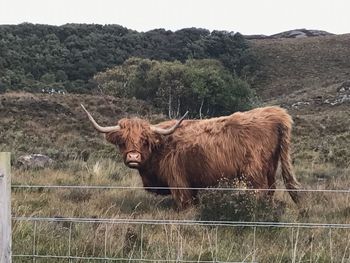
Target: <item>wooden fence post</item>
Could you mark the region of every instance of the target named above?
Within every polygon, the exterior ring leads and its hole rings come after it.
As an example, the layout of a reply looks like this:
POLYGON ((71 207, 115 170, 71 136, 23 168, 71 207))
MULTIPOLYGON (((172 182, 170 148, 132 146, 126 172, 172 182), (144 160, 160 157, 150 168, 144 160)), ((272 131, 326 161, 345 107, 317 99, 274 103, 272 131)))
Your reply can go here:
POLYGON ((11 187, 10 164, 10 152, 0 152, 0 263, 12 263, 11 240, 11 187))

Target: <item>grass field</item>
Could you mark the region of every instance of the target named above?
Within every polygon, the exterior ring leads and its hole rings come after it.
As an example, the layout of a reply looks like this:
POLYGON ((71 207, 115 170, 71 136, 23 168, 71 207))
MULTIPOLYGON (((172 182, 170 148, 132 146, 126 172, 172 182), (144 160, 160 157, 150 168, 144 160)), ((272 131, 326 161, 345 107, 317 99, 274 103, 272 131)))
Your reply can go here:
MULTIPOLYGON (((23 189, 13 188, 12 205, 14 217, 49 217, 57 220, 46 222, 13 221, 13 255, 27 254, 71 256, 76 258, 66 258, 15 257, 13 262, 102 262, 94 259, 87 260, 82 258, 105 257, 104 262, 112 262, 106 258, 140 259, 144 262, 163 260, 169 262, 184 260, 203 261, 282 262, 350 262, 350 229, 297 227, 245 227, 171 224, 167 225, 132 224, 132 220, 141 219, 164 220, 240 220, 239 215, 246 221, 275 221, 275 223, 289 223, 350 224, 350 212, 349 193, 312 192, 305 194, 303 204, 307 213, 300 213, 286 192, 277 192, 275 207, 258 206, 251 210, 235 205, 226 207, 224 200, 243 200, 245 204, 254 204, 254 195, 250 194, 231 192, 225 194, 202 191, 200 205, 179 212, 170 197, 153 196, 142 189, 105 190, 97 189, 47 189, 41 188, 23 189), (129 219, 129 223, 119 224, 99 222, 100 218, 129 219), (60 222, 68 217, 81 218, 90 218, 93 222, 78 223, 60 222)), ((262 62, 261 75, 257 76, 255 87, 262 100, 260 105, 280 105, 288 110, 294 119, 292 155, 296 175, 305 189, 350 189, 350 99, 350 88, 345 83, 350 80, 349 65, 350 50, 348 43, 349 35, 320 38, 265 40, 254 40, 254 47, 262 62)), ((141 186, 141 180, 137 174, 123 165, 115 149, 94 131, 80 107, 82 102, 102 125, 110 125, 123 116, 139 116, 150 119, 154 123, 165 118, 158 111, 143 102, 98 95, 60 94, 34 94, 19 92, 0 94, 0 151, 11 151, 13 164, 12 184, 43 185, 76 185, 141 186), (43 153, 56 160, 50 168, 24 170, 17 165, 18 156, 27 153, 43 153)), ((283 184, 279 180, 279 187, 283 188, 283 184)))
MULTIPOLYGON (((176 259, 191 260, 262 262, 350 262, 350 229, 320 228, 232 227, 163 225, 108 224, 99 222, 75 223, 59 222, 40 222, 13 221, 13 255, 27 254, 73 256, 78 257, 137 258, 171 261, 176 259)), ((109 145, 90 127, 79 107, 79 103, 85 103, 103 124, 110 124, 108 109, 117 111, 122 103, 110 103, 105 111, 98 107, 104 97, 72 95, 67 97, 25 94, 1 94, 3 103, 2 122, 6 124, 1 127, 2 137, 1 150, 13 149, 13 184, 46 185, 95 185, 142 186, 137 174, 120 163, 120 159, 113 146, 109 145), (45 169, 24 170, 17 166, 16 160, 19 155, 27 152, 38 152, 47 154, 57 161, 53 166, 45 169), (45 102, 42 108, 25 107, 30 100, 45 102)), ((277 98, 264 103, 271 105, 281 105, 288 109, 295 122, 293 133, 293 160, 296 174, 305 189, 349 189, 349 140, 350 112, 346 103, 337 105, 317 104, 314 93, 310 91, 303 93, 298 92, 283 98, 277 98), (309 104, 292 105, 300 101, 308 101, 309 104)), ((13 215, 21 217, 80 218, 148 219, 199 220, 204 217, 215 221, 220 210, 209 212, 200 205, 184 211, 177 211, 170 197, 157 197, 142 190, 93 190, 71 189, 13 189, 13 215)), ((300 216, 297 208, 286 193, 276 193, 277 204, 282 204, 275 208, 267 208, 266 217, 252 217, 251 221, 271 221, 270 211, 277 214, 276 222, 298 222, 344 224, 350 224, 349 193, 308 193, 303 201, 309 216, 300 216)), ((224 200, 237 198, 229 193, 225 198, 221 194, 210 196, 212 208, 224 200)), ((337 96, 337 87, 333 85, 322 89, 324 100, 337 96)), ((36 258, 36 262, 67 262, 67 259, 36 258)), ((155 121, 162 117, 148 109, 139 115, 145 114, 155 121)), ((143 109, 136 104, 129 107, 129 112, 136 114, 143 109)), ((33 258, 15 258, 14 262, 32 262, 33 258)), ((101 262, 96 260, 71 259, 71 262, 101 262)))
MULTIPOLYGON (((84 257, 137 258, 165 260, 192 260, 262 262, 348 262, 350 258, 349 244, 350 240, 350 229, 316 228, 207 226, 168 224, 170 225, 142 225, 130 223, 120 224, 110 224, 97 221, 101 218, 122 219, 191 220, 200 220, 204 216, 213 220, 225 220, 225 218, 216 218, 215 214, 203 215, 202 205, 180 212, 176 209, 170 197, 158 197, 139 189, 131 190, 41 189, 18 189, 14 188, 12 205, 14 216, 55 217, 57 221, 41 222, 13 221, 13 254, 24 254, 54 255, 84 257), (96 219, 97 222, 81 223, 59 222, 60 219, 69 217, 96 219)), ((20 184, 24 182, 31 185, 71 185, 140 186, 140 180, 137 174, 112 160, 102 159, 88 162, 76 161, 66 163, 64 167, 54 167, 35 171, 15 169, 13 173, 13 184, 20 184)), ((310 193, 305 196, 305 206, 308 210, 308 216, 301 216, 288 194, 276 192, 276 202, 282 205, 265 213, 266 217, 251 218, 252 221, 265 221, 279 208, 277 222, 288 222, 350 224, 349 193, 310 193)), ((304 188, 321 189, 343 189, 348 187, 350 182, 347 178, 350 169, 341 169, 330 166, 306 167, 296 166, 296 173, 300 179, 304 188), (332 177, 320 177, 321 174, 332 174, 332 177)), ((37 258, 37 262, 66 262, 68 259, 41 259, 37 258)), ((211 194, 211 203, 222 200, 222 194, 211 194)), ((15 258, 14 262, 29 262, 32 258, 15 258)), ((227 196, 235 200, 235 196, 228 192, 227 196)), ((85 258, 73 262, 87 262, 85 258)))

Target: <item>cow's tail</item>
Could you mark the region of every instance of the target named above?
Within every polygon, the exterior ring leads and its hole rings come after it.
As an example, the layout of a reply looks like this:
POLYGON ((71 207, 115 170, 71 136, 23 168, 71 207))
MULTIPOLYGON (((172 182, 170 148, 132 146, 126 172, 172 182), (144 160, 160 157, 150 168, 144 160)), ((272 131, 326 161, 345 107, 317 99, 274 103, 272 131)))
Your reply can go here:
POLYGON ((290 117, 280 126, 280 156, 282 175, 284 183, 286 188, 292 190, 289 193, 291 197, 296 204, 300 204, 300 192, 297 191, 300 187, 300 183, 297 180, 293 172, 290 154, 290 150, 291 132, 292 121, 290 117))

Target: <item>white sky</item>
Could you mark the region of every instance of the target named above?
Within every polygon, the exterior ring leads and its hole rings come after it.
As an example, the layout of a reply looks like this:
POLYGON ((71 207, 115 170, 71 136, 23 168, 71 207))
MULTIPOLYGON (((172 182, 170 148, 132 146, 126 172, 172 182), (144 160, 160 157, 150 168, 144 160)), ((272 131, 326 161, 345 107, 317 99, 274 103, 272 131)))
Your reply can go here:
POLYGON ((350 33, 350 0, 214 0, 106 0, 0 0, 0 24, 18 24, 24 22, 57 25, 71 23, 118 24, 139 31, 146 31, 156 28, 163 28, 173 30, 190 27, 197 27, 209 29, 225 30, 239 32, 243 34, 264 34, 269 35, 292 29, 302 28, 323 30, 338 34, 345 33, 350 33))

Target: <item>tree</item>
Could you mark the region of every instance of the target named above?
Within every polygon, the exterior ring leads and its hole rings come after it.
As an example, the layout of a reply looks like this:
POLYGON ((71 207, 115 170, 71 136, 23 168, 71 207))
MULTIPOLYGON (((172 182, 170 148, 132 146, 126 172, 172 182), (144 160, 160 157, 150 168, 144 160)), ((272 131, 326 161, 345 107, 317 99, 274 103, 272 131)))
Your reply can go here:
POLYGON ((51 73, 46 73, 39 79, 43 82, 47 84, 51 84, 55 82, 55 75, 51 73))
POLYGON ((56 81, 59 82, 63 82, 67 81, 68 78, 66 74, 63 70, 57 70, 55 76, 56 74, 56 81))
POLYGON ((140 99, 148 101, 155 106, 160 108, 171 118, 176 117, 188 110, 195 117, 213 116, 217 115, 228 114, 238 110, 243 110, 250 107, 250 100, 253 93, 247 82, 240 79, 225 68, 220 61, 211 59, 199 60, 189 60, 184 63, 179 62, 153 61, 148 59, 132 58, 121 65, 110 69, 105 72, 97 74, 94 79, 101 90, 106 93, 122 97, 130 98, 134 97, 140 99))
MULTIPOLYGON (((172 62, 179 61, 183 63, 189 59, 215 59, 221 61, 222 65, 233 74, 239 77, 243 77, 248 80, 258 64, 243 36, 237 33, 222 31, 210 31, 205 29, 191 28, 182 29, 174 32, 162 29, 158 29, 145 32, 138 32, 116 25, 67 24, 62 26, 36 25, 28 23, 17 25, 0 25, 0 75, 8 71, 20 73, 19 81, 13 81, 8 89, 25 89, 37 90, 37 86, 44 74, 51 73, 55 75, 58 82, 64 83, 67 89, 74 87, 72 91, 92 92, 94 87, 88 84, 91 78, 99 72, 123 64, 128 58, 137 57, 147 59, 172 62), (75 83, 84 83, 81 87, 86 90, 77 89, 75 83), (26 79, 28 72, 34 77, 34 81, 26 79)), ((138 74, 142 75, 142 68, 138 68, 138 74)), ((138 90, 142 93, 149 88, 138 90)))

